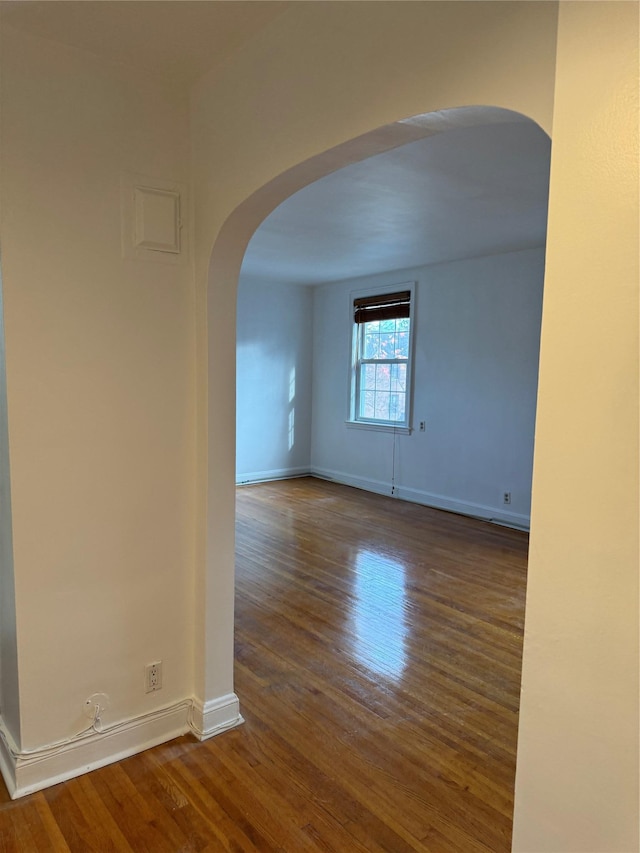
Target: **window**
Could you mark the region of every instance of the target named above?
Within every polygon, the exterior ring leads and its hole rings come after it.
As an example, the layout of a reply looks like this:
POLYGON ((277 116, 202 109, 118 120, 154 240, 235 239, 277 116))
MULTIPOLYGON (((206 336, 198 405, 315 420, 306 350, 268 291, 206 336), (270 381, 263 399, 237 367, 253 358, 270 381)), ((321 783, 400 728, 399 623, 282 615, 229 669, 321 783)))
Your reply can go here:
POLYGON ((359 297, 353 300, 353 321, 354 325, 351 403, 351 421, 356 423, 409 428, 410 393, 411 311, 412 289, 401 290, 359 297))

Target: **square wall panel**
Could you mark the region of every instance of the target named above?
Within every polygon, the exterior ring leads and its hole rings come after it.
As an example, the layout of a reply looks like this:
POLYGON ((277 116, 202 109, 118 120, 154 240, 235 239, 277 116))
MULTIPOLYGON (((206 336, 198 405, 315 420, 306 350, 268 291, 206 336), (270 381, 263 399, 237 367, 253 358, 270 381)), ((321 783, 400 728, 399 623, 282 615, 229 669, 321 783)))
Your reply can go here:
POLYGON ((155 251, 175 253, 180 253, 180 194, 176 192, 148 187, 136 186, 134 190, 135 224, 134 246, 155 251))
POLYGON ((155 177, 123 173, 121 177, 121 230, 122 252, 124 258, 162 263, 177 264, 188 262, 188 232, 184 216, 188 209, 186 185, 155 177))

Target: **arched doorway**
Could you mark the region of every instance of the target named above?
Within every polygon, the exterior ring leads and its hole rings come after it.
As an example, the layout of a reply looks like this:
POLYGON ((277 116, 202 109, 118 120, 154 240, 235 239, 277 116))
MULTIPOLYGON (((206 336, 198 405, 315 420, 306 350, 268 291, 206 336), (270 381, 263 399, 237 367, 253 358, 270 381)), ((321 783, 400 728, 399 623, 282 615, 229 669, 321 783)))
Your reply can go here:
MULTIPOLYGON (((225 323, 235 323, 237 281, 247 244, 258 226, 275 207, 299 189, 347 165, 426 137, 453 129, 495 123, 530 122, 528 118, 511 110, 482 106, 455 108, 416 116, 379 128, 301 163, 273 179, 239 205, 224 224, 214 246, 209 266, 208 327, 208 371, 217 369, 225 361, 216 331, 223 317, 225 323)), ((231 416, 235 391, 235 377, 226 378, 228 393, 224 400, 217 394, 209 394, 208 474, 207 571, 201 586, 204 608, 201 614, 202 659, 196 663, 201 679, 201 695, 223 696, 225 700, 210 707, 203 701, 199 728, 206 734, 238 722, 238 700, 230 689, 232 684, 233 636, 233 502, 229 499, 235 485, 234 454, 220 449, 235 447, 235 418, 231 416), (217 613, 215 622, 209 617, 214 608, 217 613), (226 411, 226 416, 221 420, 220 411, 226 411)))

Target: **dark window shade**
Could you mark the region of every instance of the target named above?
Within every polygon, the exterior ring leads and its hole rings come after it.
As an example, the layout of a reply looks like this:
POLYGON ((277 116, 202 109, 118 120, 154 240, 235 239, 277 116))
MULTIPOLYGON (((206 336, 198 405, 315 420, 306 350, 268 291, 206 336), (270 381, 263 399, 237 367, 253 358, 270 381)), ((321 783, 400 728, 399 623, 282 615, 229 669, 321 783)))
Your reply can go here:
POLYGON ((359 324, 374 321, 405 318, 410 317, 410 301, 411 295, 410 290, 388 294, 359 298, 354 300, 354 323, 359 324))

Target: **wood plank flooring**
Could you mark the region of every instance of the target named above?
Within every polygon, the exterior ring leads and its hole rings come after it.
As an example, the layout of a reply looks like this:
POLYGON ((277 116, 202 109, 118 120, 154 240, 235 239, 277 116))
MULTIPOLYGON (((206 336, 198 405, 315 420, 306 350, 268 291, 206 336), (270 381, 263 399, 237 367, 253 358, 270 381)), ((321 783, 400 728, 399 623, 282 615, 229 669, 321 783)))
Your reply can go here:
POLYGON ((0 794, 0 852, 111 851, 162 853, 223 851, 373 853, 501 853, 510 849, 527 548, 526 534, 313 479, 241 487, 237 501, 236 687, 246 724, 202 744, 188 736, 15 802, 0 794))

